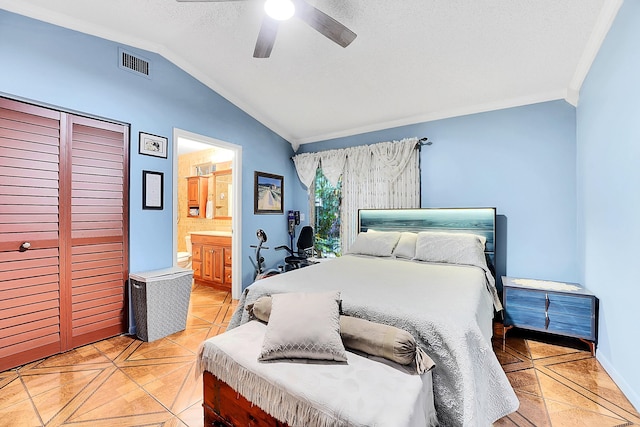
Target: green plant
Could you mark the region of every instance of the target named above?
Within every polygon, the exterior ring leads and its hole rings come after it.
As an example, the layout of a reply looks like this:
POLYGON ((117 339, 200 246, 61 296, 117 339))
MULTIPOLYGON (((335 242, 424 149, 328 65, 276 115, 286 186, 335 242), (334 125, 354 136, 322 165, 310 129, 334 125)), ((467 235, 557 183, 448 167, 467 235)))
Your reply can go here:
POLYGON ((319 168, 316 173, 314 189, 315 205, 315 241, 316 249, 320 251, 324 256, 341 256, 340 237, 340 216, 341 194, 341 180, 336 187, 332 186, 323 174, 321 169, 319 168))

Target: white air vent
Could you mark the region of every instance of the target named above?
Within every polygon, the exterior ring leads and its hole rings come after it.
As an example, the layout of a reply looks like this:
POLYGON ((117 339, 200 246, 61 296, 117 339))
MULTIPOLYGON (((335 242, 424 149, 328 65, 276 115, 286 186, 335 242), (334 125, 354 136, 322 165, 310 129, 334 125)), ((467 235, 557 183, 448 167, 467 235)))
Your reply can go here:
POLYGON ((119 58, 119 68, 126 70, 145 77, 150 78, 150 73, 151 63, 146 59, 132 53, 119 48, 118 50, 119 58))

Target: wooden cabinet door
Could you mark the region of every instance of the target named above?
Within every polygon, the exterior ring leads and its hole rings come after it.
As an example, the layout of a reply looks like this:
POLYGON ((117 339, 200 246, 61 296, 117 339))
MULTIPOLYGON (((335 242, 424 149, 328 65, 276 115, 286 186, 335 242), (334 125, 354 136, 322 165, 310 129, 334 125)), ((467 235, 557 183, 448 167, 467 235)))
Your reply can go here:
POLYGON ((219 284, 222 284, 224 280, 224 251, 222 247, 210 245, 203 245, 203 255, 202 274, 202 278, 211 282, 219 284))
POLYGON ((188 207, 198 207, 200 202, 199 198, 200 192, 200 181, 198 177, 189 177, 188 180, 188 207))
POLYGON ((213 273, 213 277, 212 281, 220 284, 224 283, 224 248, 217 246, 214 250, 213 263, 213 267, 212 269, 213 273))
POLYGON ((192 217, 205 218, 206 214, 206 208, 208 188, 208 177, 201 176, 187 178, 188 185, 187 190, 188 204, 187 209, 187 216, 192 217))

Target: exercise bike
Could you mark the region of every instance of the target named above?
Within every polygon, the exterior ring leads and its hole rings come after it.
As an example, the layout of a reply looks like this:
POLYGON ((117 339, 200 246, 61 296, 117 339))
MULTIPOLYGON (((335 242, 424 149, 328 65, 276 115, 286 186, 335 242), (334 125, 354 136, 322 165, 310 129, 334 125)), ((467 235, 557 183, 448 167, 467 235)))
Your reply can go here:
POLYGON ((267 241, 267 236, 263 229, 258 229, 256 233, 259 242, 258 245, 250 245, 250 247, 255 249, 255 261, 250 258, 251 261, 255 269, 254 280, 258 280, 275 275, 280 273, 280 271, 276 269, 265 269, 264 260, 260 253, 262 249, 270 249, 262 244, 267 241))
POLYGON ((289 271, 293 269, 297 269, 308 266, 315 263, 309 259, 314 256, 314 232, 312 227, 307 225, 302 228, 294 249, 294 242, 296 226, 300 224, 300 212, 291 210, 288 213, 288 232, 290 240, 290 246, 278 246, 274 248, 277 250, 286 250, 289 254, 284 258, 285 266, 285 271, 289 271))

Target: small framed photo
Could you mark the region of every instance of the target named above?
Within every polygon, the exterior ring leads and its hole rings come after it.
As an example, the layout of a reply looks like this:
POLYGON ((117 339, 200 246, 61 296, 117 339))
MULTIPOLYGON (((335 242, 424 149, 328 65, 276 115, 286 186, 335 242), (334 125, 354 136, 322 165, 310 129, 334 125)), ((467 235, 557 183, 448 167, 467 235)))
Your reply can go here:
POLYGON ((149 171, 143 170, 142 196, 143 202, 142 208, 148 210, 163 210, 163 198, 164 182, 163 184, 164 173, 160 172, 149 171))
POLYGON ((168 139, 164 137, 150 134, 143 132, 139 132, 139 153, 145 155, 155 156, 156 157, 167 158, 167 151, 168 139))
POLYGON ((254 214, 282 214, 284 203, 284 180, 283 176, 256 171, 254 174, 255 181, 254 190, 254 214))

